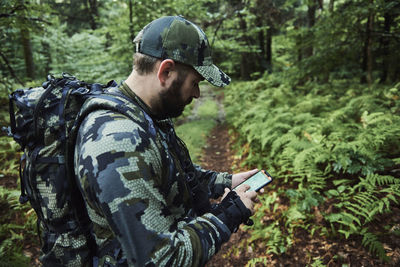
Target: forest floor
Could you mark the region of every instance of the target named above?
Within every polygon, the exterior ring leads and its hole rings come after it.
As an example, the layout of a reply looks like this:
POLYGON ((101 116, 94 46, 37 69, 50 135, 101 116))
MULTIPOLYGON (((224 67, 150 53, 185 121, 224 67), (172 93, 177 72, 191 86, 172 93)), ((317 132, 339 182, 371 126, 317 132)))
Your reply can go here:
MULTIPOLYGON (((283 254, 279 256, 275 255, 266 255, 265 250, 265 245, 261 242, 251 245, 245 241, 250 237, 250 233, 240 228, 237 232, 232 235, 229 241, 222 246, 220 251, 216 254, 206 266, 209 267, 232 267, 245 266, 247 262, 253 258, 261 258, 265 259, 265 263, 256 266, 324 266, 322 265, 311 265, 317 259, 321 259, 320 263, 330 266, 400 266, 400 239, 393 237, 385 241, 386 248, 393 261, 389 264, 386 264, 379 260, 371 256, 365 248, 361 246, 361 240, 353 239, 330 240, 315 233, 313 237, 306 230, 299 230, 294 234, 295 238, 294 242, 290 248, 283 254), (238 250, 239 246, 246 249, 238 250)), ((208 139, 208 143, 204 150, 204 154, 200 163, 206 169, 231 172, 232 164, 236 165, 234 152, 231 148, 232 141, 228 133, 228 126, 225 124, 218 124, 213 130, 208 139)), ((395 220, 400 224, 400 209, 396 208, 390 218, 381 217, 382 226, 388 220, 395 220)), ((320 214, 317 218, 315 223, 322 223, 322 218, 320 214)), ((286 207, 285 200, 278 204, 286 207)), ((319 213, 317 208, 314 213, 319 213)), ((271 217, 271 213, 265 215, 271 217)), ((245 170, 252 168, 242 169, 245 170)))
MULTIPOLYGON (((400 238, 393 235, 384 241, 384 246, 387 253, 393 260, 389 263, 385 263, 371 255, 361 244, 361 240, 356 238, 342 239, 333 239, 325 237, 316 233, 312 236, 308 231, 297 228, 296 232, 292 235, 295 237, 291 246, 284 254, 278 255, 271 254, 267 256, 265 244, 261 241, 251 245, 247 240, 251 234, 239 227, 239 230, 231 236, 230 240, 222 246, 219 252, 207 263, 206 267, 235 267, 246 266, 250 259, 257 258, 262 259, 263 263, 259 263, 255 266, 339 266, 343 267, 360 266, 400 266, 400 238)), ((229 135, 229 126, 225 123, 223 119, 219 118, 219 122, 208 137, 207 144, 203 151, 203 154, 199 163, 203 168, 217 171, 228 172, 232 172, 232 166, 236 166, 236 172, 250 170, 253 166, 237 169, 241 166, 239 157, 235 157, 235 152, 232 147, 235 140, 229 135)), ((391 215, 380 217, 380 224, 375 227, 382 227, 389 220, 400 226, 400 207, 397 205, 391 215)), ((323 226, 323 219, 319 209, 315 206, 315 225, 323 226)), ((281 197, 278 209, 287 209, 289 202, 281 197)), ((276 187, 285 188, 287 186, 277 178, 274 183, 276 187)), ((273 214, 264 214, 269 218, 273 219, 273 214)), ((221 103, 223 95, 216 99, 221 103)))

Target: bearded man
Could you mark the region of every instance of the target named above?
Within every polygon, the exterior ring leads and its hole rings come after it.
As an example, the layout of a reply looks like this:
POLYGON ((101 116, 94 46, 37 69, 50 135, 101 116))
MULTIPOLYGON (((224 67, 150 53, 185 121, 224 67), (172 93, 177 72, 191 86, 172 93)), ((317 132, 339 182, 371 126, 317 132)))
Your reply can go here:
POLYGON ((203 266, 218 251, 220 247, 242 223, 248 223, 257 197, 257 192, 247 191, 248 186, 240 186, 235 192, 230 190, 256 172, 255 170, 232 175, 206 170, 192 163, 184 143, 176 136, 171 118, 179 116, 183 111, 185 106, 200 96, 199 81, 206 80, 215 86, 221 87, 229 84, 230 78, 213 64, 210 47, 204 32, 195 24, 179 16, 166 16, 151 22, 135 37, 136 48, 133 71, 119 87, 110 89, 110 94, 119 99, 115 109, 100 107, 107 99, 95 98, 84 104, 89 111, 80 125, 75 147, 74 165, 79 187, 84 197, 87 210, 93 225, 92 230, 97 248, 94 265, 131 266, 203 266), (211 206, 209 199, 224 196, 219 204, 211 206))

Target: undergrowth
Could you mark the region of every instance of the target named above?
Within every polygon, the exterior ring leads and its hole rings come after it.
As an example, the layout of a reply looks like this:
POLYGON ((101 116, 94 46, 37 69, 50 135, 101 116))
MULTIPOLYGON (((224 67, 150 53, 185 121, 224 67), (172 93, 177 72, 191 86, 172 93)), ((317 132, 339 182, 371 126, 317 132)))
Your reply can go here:
POLYGON ((378 230, 372 226, 382 214, 391 214, 395 205, 399 206, 400 196, 400 100, 400 85, 388 87, 375 85, 370 88, 347 81, 337 81, 321 85, 315 82, 310 82, 302 86, 292 86, 279 76, 273 74, 256 81, 235 83, 225 94, 225 104, 228 120, 239 133, 239 153, 246 158, 244 164, 266 169, 290 189, 263 198, 262 205, 255 217, 255 224, 251 229, 251 240, 261 240, 267 245, 266 253, 282 254, 291 246, 292 234, 296 228, 302 228, 308 231, 311 235, 317 232, 323 235, 343 238, 358 237, 371 254, 385 261, 390 261, 382 242, 386 233, 383 226, 378 230), (277 197, 284 197, 290 200, 288 209, 277 211, 273 204, 277 197), (314 207, 321 209, 322 230, 311 223, 315 220, 314 207), (272 220, 262 220, 266 210, 276 214, 272 220), (286 230, 282 231, 282 225, 286 230))
POLYGON ((1 131, 1 128, 9 125, 8 101, 6 88, 0 86, 0 91, 1 95, 0 100, 0 173, 0 247, 0 267, 5 266, 30 266, 30 258, 24 255, 24 245, 28 244, 30 245, 39 243, 36 228, 36 224, 37 218, 35 213, 28 203, 23 205, 19 204, 19 199, 21 191, 15 188, 19 186, 19 160, 21 152, 17 143, 9 137, 6 136, 6 133, 1 131))
POLYGON ((23 254, 23 244, 30 240, 28 243, 36 243, 37 237, 37 233, 35 229, 36 221, 36 216, 35 214, 28 204, 22 205, 18 201, 20 194, 20 190, 8 189, 0 185, 0 226, 0 240, 2 240, 0 247, 0 266, 29 266, 30 259, 23 254))
POLYGON ((176 132, 179 137, 184 141, 190 153, 192 160, 196 163, 200 158, 203 149, 206 144, 207 137, 211 130, 215 127, 216 123, 216 119, 218 115, 218 106, 214 99, 212 94, 207 93, 210 88, 206 87, 207 88, 203 88, 207 94, 203 94, 204 100, 201 104, 196 110, 192 107, 187 107, 182 115, 185 119, 191 115, 192 119, 187 119, 187 121, 183 124, 176 126, 176 132))

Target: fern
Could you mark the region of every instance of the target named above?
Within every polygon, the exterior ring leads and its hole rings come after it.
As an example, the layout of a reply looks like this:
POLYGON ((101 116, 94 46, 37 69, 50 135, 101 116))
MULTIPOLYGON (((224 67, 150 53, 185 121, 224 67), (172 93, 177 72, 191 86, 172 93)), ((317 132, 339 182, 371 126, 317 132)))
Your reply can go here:
POLYGON ((392 176, 386 175, 372 174, 367 176, 367 179, 372 186, 380 186, 392 184, 400 184, 400 179, 392 176))
POLYGON ((29 210, 28 204, 21 205, 18 200, 20 193, 20 191, 13 189, 7 189, 0 185, 0 209, 7 211, 0 219, 0 240, 2 240, 0 247, 0 257, 5 266, 29 266, 29 258, 23 255, 22 251, 23 241, 26 240, 30 240, 35 243, 37 236, 35 229, 36 216, 34 216, 33 208, 29 210), (22 217, 23 221, 21 225, 21 214, 26 214, 26 216, 22 217), (20 217, 17 223, 16 218, 20 217))
POLYGON ((385 250, 381 242, 379 241, 377 236, 370 232, 368 232, 368 228, 366 228, 362 230, 361 234, 363 238, 362 239, 362 243, 366 248, 367 246, 369 250, 372 254, 377 255, 377 256, 385 261, 387 261, 390 259, 386 254, 385 250))
POLYGON ((248 261, 245 266, 248 267, 253 267, 257 266, 258 263, 260 263, 264 266, 266 266, 268 262, 268 258, 264 257, 256 257, 258 258, 253 258, 248 261))
POLYGON ((323 264, 323 262, 319 257, 315 257, 317 258, 314 258, 314 262, 310 265, 307 266, 314 267, 324 267, 327 265, 323 264))
MULTIPOLYGON (((314 233, 316 228, 312 224, 314 207, 324 208, 321 204, 327 201, 332 209, 326 211, 321 210, 324 219, 330 224, 331 228, 323 230, 326 234, 337 235, 347 238, 351 236, 363 236, 370 223, 375 223, 380 215, 393 212, 393 204, 400 204, 400 180, 398 176, 398 164, 400 164, 400 120, 399 105, 390 97, 391 93, 386 90, 374 90, 339 81, 333 81, 329 90, 318 84, 311 82, 296 91, 290 89, 290 85, 279 80, 278 74, 252 82, 243 82, 230 88, 226 93, 226 105, 227 119, 240 134, 239 141, 248 155, 244 163, 261 167, 268 167, 276 178, 281 180, 293 189, 279 193, 281 197, 289 197, 290 205, 286 210, 278 212, 276 220, 281 227, 286 227, 287 232, 281 232, 278 227, 272 224, 259 226, 252 233, 256 240, 275 240, 282 245, 289 246, 289 241, 282 242, 286 237, 290 240, 295 228, 300 227, 314 233)), ((378 245, 380 234, 375 234, 377 239, 373 241, 368 235, 363 243, 374 255, 384 258, 384 254, 379 251, 378 245)), ((278 246, 274 246, 274 253, 281 251, 278 246)))

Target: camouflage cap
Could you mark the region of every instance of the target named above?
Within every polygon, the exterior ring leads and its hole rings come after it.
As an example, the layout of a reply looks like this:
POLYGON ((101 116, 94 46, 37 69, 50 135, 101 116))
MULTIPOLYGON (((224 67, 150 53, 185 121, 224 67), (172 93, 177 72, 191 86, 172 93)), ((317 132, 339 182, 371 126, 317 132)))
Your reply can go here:
POLYGON ((182 63, 190 65, 201 75, 208 81, 215 86, 220 87, 227 86, 230 82, 231 78, 213 64, 211 53, 211 49, 207 38, 204 32, 195 24, 179 16, 167 16, 155 20, 145 26, 135 39, 136 45, 136 52, 163 59, 169 58, 182 63))

